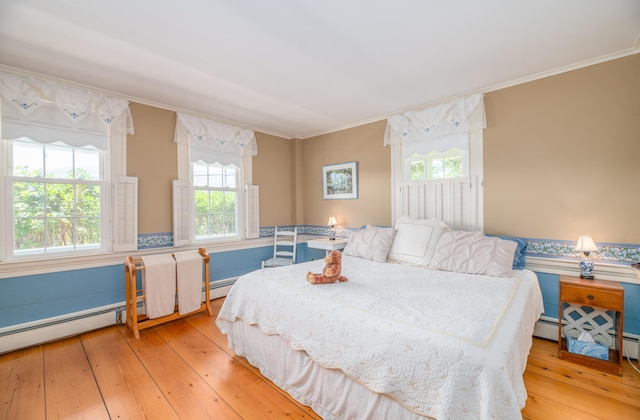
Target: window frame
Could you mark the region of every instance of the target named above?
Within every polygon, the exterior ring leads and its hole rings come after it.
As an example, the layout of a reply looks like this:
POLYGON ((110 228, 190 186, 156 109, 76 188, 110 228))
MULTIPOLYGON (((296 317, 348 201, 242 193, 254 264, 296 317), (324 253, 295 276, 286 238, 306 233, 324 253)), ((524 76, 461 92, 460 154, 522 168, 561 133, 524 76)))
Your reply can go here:
MULTIPOLYGON (((244 206, 242 182, 242 168, 235 165, 223 165, 219 163, 209 163, 198 161, 200 162, 190 162, 190 175, 193 193, 192 197, 193 209, 193 242, 199 244, 213 243, 223 241, 243 239, 244 224, 243 223, 243 213, 242 209, 244 206), (209 228, 209 234, 204 237, 198 237, 196 219, 198 215, 195 204, 197 191, 220 192, 226 193, 231 192, 236 193, 235 214, 235 235, 227 235, 226 233, 219 237, 211 234, 211 230, 209 228), (196 185, 193 167, 197 164, 202 164, 206 165, 208 169, 212 166, 219 165, 224 171, 227 167, 231 166, 235 168, 236 187, 225 186, 223 181, 222 186, 196 185)), ((211 217, 211 212, 206 214, 211 217)))
POLYGON ((469 131, 469 140, 467 149, 468 163, 468 176, 461 178, 452 178, 412 181, 410 174, 410 157, 404 157, 402 144, 390 144, 391 150, 392 217, 394 222, 404 215, 415 217, 403 211, 403 195, 402 188, 427 183, 436 184, 440 183, 445 184, 455 180, 467 182, 473 189, 471 196, 473 197, 471 205, 471 223, 468 229, 483 231, 483 135, 483 129, 469 131))
POLYGON ((445 179, 458 178, 469 176, 469 148, 463 149, 454 146, 444 152, 436 151, 431 151, 423 154, 413 153, 405 159, 407 159, 405 166, 408 173, 405 175, 407 180, 412 181, 421 181, 445 179), (433 162, 436 160, 444 160, 453 157, 460 157, 462 161, 462 172, 460 176, 433 178, 433 162), (419 178, 413 178, 413 166, 418 160, 414 158, 415 154, 422 158, 420 162, 424 165, 423 170, 423 177, 419 178), (437 156, 429 157, 429 155, 434 155, 437 154, 437 156))
POLYGON ((249 152, 241 156, 241 165, 239 169, 238 198, 238 229, 239 235, 231 238, 207 239, 195 240, 195 194, 193 182, 192 167, 190 156, 190 144, 180 141, 177 145, 178 173, 178 180, 174 181, 173 190, 173 197, 174 227, 173 225, 174 246, 203 245, 242 241, 250 238, 247 231, 248 219, 247 199, 246 195, 247 191, 246 185, 252 185, 252 157, 249 152), (185 227, 189 232, 184 232, 185 227), (181 202, 187 198, 187 202, 181 202))
MULTIPOLYGON (((0 261, 36 261, 41 260, 64 259, 76 256, 107 254, 111 252, 137 250, 137 240, 130 244, 119 243, 117 231, 119 224, 117 219, 119 199, 113 193, 118 178, 126 175, 126 143, 127 135, 123 127, 127 121, 123 118, 115 121, 115 133, 97 133, 106 136, 109 149, 101 151, 102 157, 102 176, 101 231, 101 246, 97 248, 67 252, 43 253, 24 255, 15 255, 13 248, 13 192, 9 185, 13 185, 9 178, 12 177, 13 154, 12 140, 0 139, 0 197, 4 198, 5 205, 0 205, 0 225, 5 228, 0 233, 0 261)), ((134 224, 134 236, 137 236, 137 219, 134 224)), ((77 132, 71 127, 63 127, 67 130, 77 132)), ((52 126, 53 129, 60 130, 59 126, 52 126)), ((44 125, 41 123, 32 123, 40 126, 44 125)), ((89 131, 92 135, 96 132, 89 131)))
MULTIPOLYGON (((89 180, 62 178, 54 178, 42 177, 32 177, 18 176, 13 174, 14 167, 13 156, 15 142, 20 139, 2 140, 1 157, 2 163, 2 191, 0 192, 5 199, 5 204, 0 215, 5 222, 4 232, 0 234, 0 239, 2 243, 1 260, 31 260, 74 256, 108 252, 111 247, 111 233, 109 227, 109 222, 111 215, 110 171, 109 164, 110 160, 108 151, 98 150, 101 180, 89 180), (84 248, 74 243, 71 250, 49 250, 45 247, 41 252, 20 251, 15 249, 14 213, 13 208, 14 202, 13 187, 16 182, 41 182, 45 184, 96 185, 100 186, 100 242, 98 246, 84 248)), ((42 145, 44 154, 47 147, 61 147, 60 143, 53 143, 41 142, 27 137, 23 137, 36 144, 42 145)), ((42 129, 61 130, 77 133, 71 128, 63 128, 56 126, 49 126, 40 123, 36 124, 42 129)), ((83 149, 82 147, 62 144, 63 147, 73 150, 83 149)), ((108 142, 108 134, 91 132, 90 134, 104 136, 108 142)))

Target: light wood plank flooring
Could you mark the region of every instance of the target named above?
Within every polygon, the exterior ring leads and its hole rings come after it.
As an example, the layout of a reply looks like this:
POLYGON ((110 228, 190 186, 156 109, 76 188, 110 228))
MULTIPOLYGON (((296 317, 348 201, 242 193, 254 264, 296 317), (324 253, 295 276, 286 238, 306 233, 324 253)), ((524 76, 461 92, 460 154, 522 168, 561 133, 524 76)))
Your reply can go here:
MULTIPOLYGON (((124 326, 110 327, 78 336, 10 353, 0 356, 0 418, 5 419, 60 419, 64 418, 109 419, 141 418, 154 419, 268 419, 319 419, 312 410, 298 403, 265 378, 243 358, 235 355, 228 349, 226 339, 215 326, 215 317, 199 314, 144 331, 140 340, 136 340, 124 326)), ((625 362, 623 377, 609 375, 558 360, 556 342, 535 338, 525 375, 529 398, 522 414, 525 419, 640 419, 640 375, 625 362)), ((213 300, 214 313, 218 311, 223 299, 213 300)))

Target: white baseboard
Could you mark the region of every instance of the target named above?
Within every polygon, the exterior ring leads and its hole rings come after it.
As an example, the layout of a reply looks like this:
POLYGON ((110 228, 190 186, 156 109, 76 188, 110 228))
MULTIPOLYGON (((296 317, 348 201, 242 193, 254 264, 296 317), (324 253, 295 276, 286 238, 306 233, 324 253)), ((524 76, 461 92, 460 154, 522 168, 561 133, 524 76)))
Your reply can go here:
POLYGON ((104 307, 101 313, 100 308, 96 308, 90 313, 86 311, 69 314, 62 317, 57 317, 40 320, 36 322, 29 323, 3 328, 0 332, 0 354, 76 335, 93 330, 116 324, 116 309, 112 308, 105 311, 104 307))
MULTIPOLYGON (((31 322, 0 328, 0 354, 45 343, 80 334, 97 329, 126 322, 125 302, 120 302, 111 305, 39 320, 31 322)), ((210 300, 226 296, 237 278, 232 278, 214 282, 210 291, 210 300)))
MULTIPOLYGON (((557 319, 546 317, 542 317, 536 324, 534 328, 534 336, 558 342, 558 328, 557 319)), ((623 340, 624 359, 628 357, 632 359, 640 360, 640 336, 625 333, 623 340)))

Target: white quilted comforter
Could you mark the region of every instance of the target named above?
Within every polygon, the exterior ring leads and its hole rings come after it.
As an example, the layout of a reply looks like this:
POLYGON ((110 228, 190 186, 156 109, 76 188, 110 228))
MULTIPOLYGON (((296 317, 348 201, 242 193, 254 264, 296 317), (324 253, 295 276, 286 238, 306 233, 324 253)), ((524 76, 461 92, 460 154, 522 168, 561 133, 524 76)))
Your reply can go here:
POLYGON ((307 271, 320 272, 323 260, 287 267, 259 270, 241 277, 229 293, 216 321, 222 332, 226 334, 231 323, 239 320, 251 325, 258 325, 264 333, 281 335, 296 350, 303 350, 322 367, 338 369, 375 392, 387 394, 411 411, 426 416, 444 419, 518 418, 527 398, 522 376, 531 342, 533 325, 543 311, 541 294, 535 274, 526 270, 515 270, 513 278, 470 275, 431 270, 405 265, 381 263, 343 256, 343 274, 349 278, 349 282, 323 285, 309 285, 304 278, 307 271))

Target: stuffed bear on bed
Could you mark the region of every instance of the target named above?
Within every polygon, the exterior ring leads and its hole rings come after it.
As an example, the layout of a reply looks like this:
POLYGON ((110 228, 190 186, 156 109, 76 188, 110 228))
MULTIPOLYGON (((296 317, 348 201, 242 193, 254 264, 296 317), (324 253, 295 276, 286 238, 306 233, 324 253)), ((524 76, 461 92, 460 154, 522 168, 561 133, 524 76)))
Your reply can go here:
POLYGON ((308 282, 312 284, 320 284, 340 282, 345 282, 349 280, 345 277, 341 275, 341 270, 342 256, 341 252, 337 250, 333 250, 324 258, 325 264, 321 274, 315 274, 308 272, 306 277, 308 282))

